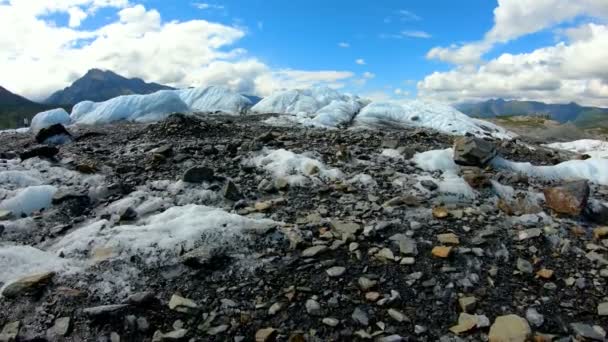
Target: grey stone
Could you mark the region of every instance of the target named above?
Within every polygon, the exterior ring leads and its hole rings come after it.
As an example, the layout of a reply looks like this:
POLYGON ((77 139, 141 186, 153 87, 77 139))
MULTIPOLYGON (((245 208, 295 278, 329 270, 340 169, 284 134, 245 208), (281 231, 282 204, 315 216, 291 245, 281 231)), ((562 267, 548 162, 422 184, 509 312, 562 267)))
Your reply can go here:
POLYGON ((533 271, 533 267, 531 263, 526 260, 522 259, 523 258, 518 258, 516 264, 518 270, 523 273, 531 274, 533 271))
POLYGON ((223 191, 223 196, 227 199, 231 200, 232 201, 238 201, 242 199, 244 197, 238 188, 235 183, 230 180, 228 180, 224 186, 223 191))
POLYGON ((310 315, 318 316, 322 314, 321 306, 320 305, 317 301, 312 299, 308 299, 305 304, 306 310, 310 315))
POLYGON ((366 312, 362 309, 358 307, 356 307, 351 316, 354 321, 359 324, 364 326, 368 326, 369 324, 369 318, 366 312))
POLYGON ((496 156, 496 148, 494 144, 488 141, 474 137, 459 137, 455 139, 454 146, 454 160, 456 164, 467 166, 474 166, 483 167, 496 156))
POLYGON ((124 304, 115 304, 113 305, 105 305, 93 307, 91 307, 83 309, 84 314, 92 317, 111 314, 114 314, 121 311, 129 306, 130 305, 124 304))
POLYGON ((335 266, 326 270, 326 273, 331 277, 339 277, 343 275, 345 273, 346 269, 347 268, 339 266, 335 266))
POLYGON ((571 323, 570 326, 574 333, 578 336, 593 340, 603 341, 606 334, 602 330, 596 329, 592 326, 587 324, 581 323, 571 323))
POLYGON ((418 254, 417 246, 416 242, 412 239, 408 237, 403 234, 396 234, 388 238, 392 241, 398 246, 401 254, 406 255, 412 255, 414 256, 418 254))
POLYGON ((317 246, 313 246, 306 249, 302 252, 302 257, 309 258, 309 257, 313 257, 319 254, 324 252, 328 249, 327 246, 323 245, 315 245, 317 246))
POLYGON ((540 327, 543 325, 544 321, 544 316, 538 312, 535 308, 528 308, 526 311, 526 318, 532 325, 536 327, 540 327))
POLYGON ((211 182, 215 180, 214 170, 210 168, 202 166, 197 166, 189 169, 183 174, 182 179, 184 182, 193 183, 211 182))

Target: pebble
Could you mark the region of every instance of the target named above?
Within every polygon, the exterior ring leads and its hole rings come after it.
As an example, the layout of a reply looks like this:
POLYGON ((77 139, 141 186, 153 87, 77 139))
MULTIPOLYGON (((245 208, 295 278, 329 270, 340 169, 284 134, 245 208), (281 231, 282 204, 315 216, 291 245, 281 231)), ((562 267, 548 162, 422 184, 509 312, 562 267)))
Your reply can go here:
POLYGON ((469 313, 473 311, 477 302, 477 298, 471 296, 469 297, 463 297, 458 300, 460 306, 462 311, 466 313, 469 313))
POLYGON ((441 258, 448 258, 452 250, 452 247, 444 246, 437 246, 432 249, 432 255, 441 258))
POLYGON ((325 317, 327 318, 323 318, 322 323, 328 326, 332 327, 336 327, 340 322, 338 319, 330 317, 325 317))
POLYGON ((532 325, 536 327, 540 327, 543 325, 544 321, 544 316, 538 312, 535 308, 528 308, 526 311, 526 318, 532 325))
POLYGON ((489 342, 526 342, 531 333, 531 329, 527 321, 523 318, 513 314, 502 316, 497 317, 494 323, 490 328, 489 335, 489 342))
POLYGON ((339 266, 335 266, 326 270, 326 273, 331 277, 339 277, 343 275, 345 273, 346 269, 347 268, 339 266))
POLYGON ((399 311, 391 308, 387 312, 389 316, 398 322, 408 322, 410 321, 408 317, 406 315, 399 311))
POLYGON ((193 301, 189 299, 182 297, 178 295, 174 294, 171 298, 168 305, 170 309, 176 311, 186 313, 190 311, 192 309, 197 309, 198 305, 193 301))
POLYGON ((278 333, 276 329, 270 328, 264 328, 266 329, 261 329, 256 332, 255 337, 255 342, 270 342, 275 341, 276 338, 278 333))
POLYGON ((460 242, 459 238, 456 234, 452 233, 446 233, 444 234, 438 234, 437 237, 438 241, 443 244, 447 244, 458 245, 460 242))
POLYGON ((608 302, 605 302, 598 304, 597 311, 599 316, 608 316, 608 302))
POLYGON ((531 263, 526 260, 522 259, 523 258, 518 258, 516 264, 518 270, 523 273, 530 274, 533 272, 533 267, 531 263))
POLYGON ((364 326, 368 326, 369 324, 369 318, 366 312, 362 309, 358 307, 356 307, 351 316, 354 321, 359 324, 364 326))
POLYGON ((99 316, 108 314, 112 314, 122 310, 128 307, 128 305, 126 304, 116 304, 114 305, 105 305, 87 308, 83 309, 83 313, 86 315, 94 317, 95 316, 99 316))
POLYGON ((309 257, 313 257, 319 254, 324 252, 328 250, 327 246, 323 245, 315 245, 317 246, 313 246, 306 249, 302 252, 302 257, 309 258, 309 257))
POLYGON ((306 310, 309 314, 314 316, 318 316, 322 314, 321 306, 320 305, 317 301, 312 299, 308 299, 305 304, 306 310))
POLYGON ((71 326, 71 318, 69 317, 60 317, 55 320, 53 328, 53 333, 58 336, 65 336, 70 332, 71 326))
POLYGON ((366 291, 376 286, 377 282, 377 281, 369 279, 365 277, 360 277, 358 280, 358 284, 361 290, 366 291))

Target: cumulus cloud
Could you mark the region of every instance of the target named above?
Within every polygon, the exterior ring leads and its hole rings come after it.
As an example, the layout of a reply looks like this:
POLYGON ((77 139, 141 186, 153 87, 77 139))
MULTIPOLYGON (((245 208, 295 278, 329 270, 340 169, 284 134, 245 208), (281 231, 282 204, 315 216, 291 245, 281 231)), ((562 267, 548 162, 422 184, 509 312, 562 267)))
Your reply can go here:
POLYGON ((366 65, 366 64, 365 60, 360 58, 361 59, 357 59, 355 62, 356 64, 361 65, 366 65))
POLYGON ((491 30, 486 33, 482 40, 463 44, 454 44, 448 47, 435 47, 426 56, 430 59, 436 59, 455 64, 474 64, 480 62, 482 56, 498 43, 504 43, 528 34, 536 32, 553 26, 564 21, 581 16, 587 16, 597 18, 608 18, 608 0, 574 0, 570 1, 556 0, 531 1, 525 0, 499 0, 494 12, 494 24, 491 30))
POLYGON ((335 87, 343 86, 343 82, 354 75, 350 72, 330 71, 275 70, 249 55, 246 50, 233 47, 246 33, 245 29, 202 20, 178 21, 163 21, 160 13, 153 9, 147 9, 142 5, 134 5, 125 0, 60 0, 50 1, 28 0, 0 0, 0 31, 6 33, 0 36, 0 83, 23 95, 39 100, 64 87, 93 67, 112 70, 128 77, 140 77, 146 80, 180 87, 185 86, 214 84, 227 85, 236 90, 265 96, 274 90, 293 87, 305 87, 312 84, 325 84, 335 87), (115 21, 94 29, 79 29, 81 23, 101 8, 115 8, 119 18, 115 21), (50 21, 49 15, 63 13, 69 16, 69 25, 62 26, 50 21))
POLYGON ((436 72, 428 76, 418 84, 419 95, 452 102, 471 100, 482 100, 495 97, 538 100, 549 102, 560 102, 573 101, 591 105, 608 106, 608 26, 588 23, 576 29, 580 32, 588 32, 577 39, 559 43, 553 46, 540 48, 529 53, 517 54, 503 54, 478 67, 459 67, 447 72, 436 72))
POLYGON ((346 42, 342 42, 338 43, 338 46, 341 48, 349 48, 350 46, 350 44, 346 42))
POLYGON ((581 16, 603 19, 608 19, 608 2, 601 0, 584 0, 572 1, 548 0, 531 2, 522 0, 499 0, 499 5, 494 11, 494 27, 479 41, 466 44, 434 48, 428 52, 427 58, 442 60, 456 65, 452 70, 445 72, 434 72, 418 83, 419 96, 452 102, 473 101, 499 97, 513 99, 536 100, 551 102, 561 102, 574 101, 588 105, 608 106, 608 25, 595 23, 590 18, 586 23, 557 30, 560 40, 556 45, 538 48, 528 53, 513 54, 505 53, 486 62, 481 58, 496 45, 560 24, 581 16))

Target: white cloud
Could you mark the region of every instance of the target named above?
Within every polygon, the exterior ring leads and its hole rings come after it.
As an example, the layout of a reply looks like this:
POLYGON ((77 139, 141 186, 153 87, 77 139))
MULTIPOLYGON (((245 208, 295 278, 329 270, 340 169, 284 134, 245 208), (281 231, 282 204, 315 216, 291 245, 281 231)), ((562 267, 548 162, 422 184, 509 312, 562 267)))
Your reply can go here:
POLYGON ((590 18, 597 18, 602 22, 608 18, 608 0, 576 0, 571 1, 551 0, 534 1, 518 0, 498 0, 498 6, 494 11, 494 25, 480 41, 463 44, 455 44, 448 47, 436 47, 428 52, 427 57, 457 64, 452 70, 445 72, 435 72, 417 84, 419 96, 454 102, 481 100, 496 97, 557 102, 575 101, 583 104, 608 106, 608 26, 604 24, 594 24, 590 18), (561 24, 571 25, 573 18, 586 17, 586 22, 575 27, 567 26, 555 31, 561 41, 552 46, 538 48, 528 53, 513 54, 505 53, 489 61, 483 61, 482 57, 496 45, 561 24))
POLYGON ((398 14, 402 21, 420 21, 422 18, 414 13, 410 11, 406 10, 401 10, 396 14, 398 14))
POLYGON ((44 98, 54 91, 64 87, 93 67, 112 70, 128 77, 140 77, 146 80, 177 86, 223 84, 244 92, 266 95, 277 89, 293 87, 304 87, 314 84, 325 84, 340 88, 353 74, 346 71, 327 71, 275 70, 251 56, 245 50, 233 47, 247 33, 242 29, 204 20, 176 21, 163 22, 160 12, 140 5, 131 5, 125 0, 60 0, 50 1, 28 0, 15 0, 8 2, 0 0, 0 40, 0 83, 21 94, 38 100, 44 98), (99 8, 117 8, 118 20, 92 30, 78 30, 80 22, 88 16, 92 16, 99 8), (59 26, 44 19, 48 14, 67 13, 70 17, 70 26, 59 26), (79 8, 84 14, 74 8, 79 8))
POLYGON ((483 55, 493 48, 495 44, 508 42, 519 37, 551 27, 559 23, 584 15, 596 18, 608 18, 608 0, 541 0, 537 1, 521 0, 499 0, 494 12, 494 25, 480 41, 461 44, 454 44, 449 47, 435 47, 427 54, 427 58, 440 60, 456 64, 472 64, 479 63, 483 55))
POLYGON ((424 31, 414 30, 404 30, 406 31, 402 31, 401 34, 406 37, 416 38, 420 38, 427 39, 432 37, 432 35, 424 31))
POLYGON ((222 5, 213 4, 207 3, 197 2, 192 5, 201 10, 207 10, 211 9, 220 10, 226 8, 222 5))
POLYGON ((587 32, 583 35, 574 35, 569 42, 561 42, 553 46, 540 48, 529 53, 517 54, 504 54, 478 67, 459 67, 447 72, 436 72, 428 76, 418 84, 419 96, 454 102, 473 100, 482 100, 495 97, 538 100, 549 102, 565 102, 574 101, 585 104, 603 106, 608 106, 608 25, 584 24, 577 28, 575 32, 587 32))
POLYGON ((363 77, 367 79, 371 79, 375 78, 376 75, 374 73, 368 72, 364 72, 363 75, 363 77))
POLYGON ((341 48, 349 48, 350 46, 350 44, 346 42, 342 42, 338 43, 338 46, 341 48))
POLYGON ((355 62, 356 64, 361 65, 366 65, 366 63, 364 59, 357 59, 355 62))

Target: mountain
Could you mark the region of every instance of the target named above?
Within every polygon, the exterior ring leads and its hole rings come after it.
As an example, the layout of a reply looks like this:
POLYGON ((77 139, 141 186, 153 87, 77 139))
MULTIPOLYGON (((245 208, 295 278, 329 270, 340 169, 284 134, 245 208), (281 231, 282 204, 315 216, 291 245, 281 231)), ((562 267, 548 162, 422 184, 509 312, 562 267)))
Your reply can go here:
POLYGON ((487 101, 476 103, 464 103, 456 106, 457 109, 470 116, 484 118, 491 118, 499 116, 546 116, 561 123, 572 122, 578 126, 600 125, 608 124, 608 108, 588 107, 581 106, 573 102, 566 104, 547 104, 542 102, 532 101, 509 101, 502 99, 492 99, 487 101))
POLYGON ((23 119, 26 118, 29 120, 38 113, 55 107, 38 103, 29 100, 19 95, 15 94, 0 86, 0 129, 23 127, 23 119))
POLYGON ((133 78, 129 79, 119 75, 111 71, 106 71, 98 69, 90 69, 84 76, 77 80, 70 86, 51 95, 45 102, 46 104, 59 105, 73 105, 79 102, 87 100, 98 102, 102 102, 121 95, 140 94, 149 94, 161 90, 174 89, 170 87, 154 83, 147 83, 138 78, 133 78))

